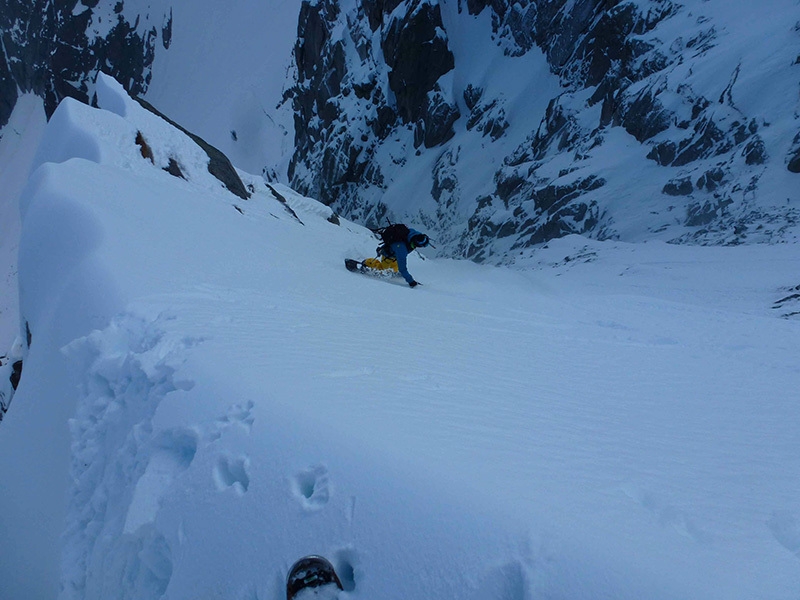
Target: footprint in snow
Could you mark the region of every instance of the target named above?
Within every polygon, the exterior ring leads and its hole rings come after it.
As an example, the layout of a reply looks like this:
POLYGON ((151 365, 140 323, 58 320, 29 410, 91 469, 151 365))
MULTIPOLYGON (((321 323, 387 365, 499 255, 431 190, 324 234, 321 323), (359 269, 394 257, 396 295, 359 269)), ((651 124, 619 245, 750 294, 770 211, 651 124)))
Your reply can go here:
POLYGON ((308 510, 319 510, 327 504, 330 498, 330 483, 328 469, 322 465, 316 465, 298 473, 291 479, 292 490, 294 494, 300 501, 303 507, 308 510))
POLYGON ((699 543, 706 543, 711 541, 711 535, 698 526, 688 513, 664 502, 656 495, 633 486, 622 486, 621 491, 644 509, 650 512, 660 525, 671 527, 679 534, 692 539, 699 543))
POLYGON ((248 434, 251 432, 255 417, 252 415, 254 406, 253 400, 232 405, 227 411, 225 415, 216 420, 210 430, 207 437, 209 442, 213 442, 221 438, 224 430, 232 426, 238 426, 245 430, 248 434))
POLYGON ((355 590, 356 586, 356 574, 358 569, 359 559, 358 554, 351 546, 337 551, 333 554, 332 562, 345 592, 351 592, 355 590))
POLYGON ((526 567, 520 561, 513 561, 507 564, 490 569, 479 581, 477 592, 473 595, 469 596, 470 600, 482 600, 486 598, 495 598, 503 600, 528 600, 533 597, 531 589, 532 584, 526 567))
POLYGON ((785 511, 774 512, 767 524, 774 537, 782 546, 795 555, 800 559, 800 525, 794 515, 785 511))
POLYGON ((124 529, 125 534, 135 532, 143 525, 154 522, 163 496, 178 475, 187 469, 194 459, 198 444, 198 435, 194 430, 179 428, 164 431, 156 435, 150 446, 148 463, 144 472, 137 482, 127 514, 124 529))
POLYGON ((249 458, 245 456, 238 457, 220 456, 218 460, 213 472, 214 480, 219 491, 224 491, 232 487, 238 495, 242 495, 247 492, 250 482, 250 478, 248 474, 249 464, 249 458))
POLYGON ((218 419, 218 423, 222 426, 233 425, 237 425, 242 427, 249 433, 254 422, 254 417, 252 413, 254 406, 253 400, 247 402, 236 404, 229 408, 226 415, 218 419))

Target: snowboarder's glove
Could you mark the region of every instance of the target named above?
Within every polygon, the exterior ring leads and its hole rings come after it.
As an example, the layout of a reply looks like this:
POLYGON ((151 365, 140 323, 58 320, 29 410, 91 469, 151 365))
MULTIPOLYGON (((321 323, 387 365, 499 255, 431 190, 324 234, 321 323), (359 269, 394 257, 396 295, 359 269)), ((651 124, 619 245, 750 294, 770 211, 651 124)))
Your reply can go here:
POLYGON ((417 286, 418 284, 419 283, 415 281, 411 281, 409 284, 410 287, 413 288, 417 286))

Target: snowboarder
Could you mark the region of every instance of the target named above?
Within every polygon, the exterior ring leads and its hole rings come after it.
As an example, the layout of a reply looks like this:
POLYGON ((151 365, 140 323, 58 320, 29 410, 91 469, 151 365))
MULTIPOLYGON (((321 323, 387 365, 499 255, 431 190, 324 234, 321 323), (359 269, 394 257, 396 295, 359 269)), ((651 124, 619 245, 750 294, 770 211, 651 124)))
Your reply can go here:
POLYGON ((369 258, 364 260, 362 264, 366 267, 380 271, 390 269, 401 274, 411 288, 416 287, 418 283, 407 270, 407 255, 417 248, 429 246, 431 241, 427 235, 410 228, 403 224, 398 223, 387 226, 376 231, 382 241, 376 250, 377 258, 369 258))

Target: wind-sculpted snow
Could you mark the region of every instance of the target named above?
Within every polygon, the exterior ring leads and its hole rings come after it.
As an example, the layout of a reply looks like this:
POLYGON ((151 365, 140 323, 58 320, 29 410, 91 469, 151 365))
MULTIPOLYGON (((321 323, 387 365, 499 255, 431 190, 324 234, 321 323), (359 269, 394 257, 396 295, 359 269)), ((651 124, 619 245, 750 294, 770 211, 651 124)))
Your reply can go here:
POLYGON ((3 182, 0 192, 0 417, 9 408, 23 365, 28 334, 20 324, 19 313, 18 276, 18 261, 20 230, 19 197, 28 181, 29 168, 37 149, 46 119, 40 100, 32 95, 25 95, 18 103, 7 128, 0 133, 0 178, 3 182))
POLYGON ((192 341, 168 339, 158 328, 158 322, 149 323, 130 315, 115 318, 108 328, 71 343, 64 350, 84 377, 75 415, 70 422, 72 440, 70 477, 72 481, 64 542, 62 592, 60 597, 65 599, 117 597, 126 598, 161 597, 167 588, 172 570, 171 548, 165 538, 154 526, 162 498, 182 472, 189 468, 197 450, 197 433, 190 429, 156 430, 153 426, 153 417, 162 399, 174 391, 192 389, 192 381, 174 381, 175 366, 180 362, 182 348, 191 345, 192 341))
MULTIPOLYGON (((793 598, 800 586, 798 563, 800 472, 796 392, 798 387, 797 244, 707 247, 600 241, 574 236, 548 242, 519 270, 411 253, 408 268, 422 284, 414 288, 347 272, 342 259, 371 256, 377 241, 372 233, 289 188, 240 173, 252 196, 246 203, 220 186, 207 171, 194 141, 122 96, 103 99, 116 113, 66 100, 48 125, 37 166, 24 192, 20 254, 20 311, 31 332, 19 389, 0 429, 0 533, 2 593, 14 598, 103 599, 282 598, 288 567, 308 553, 328 556, 341 576, 345 597, 407 600, 650 599, 740 600, 793 598), (157 162, 170 156, 186 166, 187 179, 167 174, 157 162), (156 162, 142 155, 136 131, 147 139, 156 162)), ((458 188, 449 184, 454 153, 440 171, 442 199, 458 188)))

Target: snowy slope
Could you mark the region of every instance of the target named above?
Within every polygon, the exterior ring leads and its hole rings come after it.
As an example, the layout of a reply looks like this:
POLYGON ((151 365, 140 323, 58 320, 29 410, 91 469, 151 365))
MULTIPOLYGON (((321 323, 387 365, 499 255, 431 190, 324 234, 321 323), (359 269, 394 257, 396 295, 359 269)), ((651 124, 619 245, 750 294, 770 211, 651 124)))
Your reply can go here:
POLYGON ((320 553, 333 559, 347 588, 342 598, 513 600, 535 598, 794 599, 800 586, 800 448, 797 410, 799 327, 789 300, 775 307, 797 284, 797 245, 705 248, 599 242, 572 237, 550 243, 523 272, 446 259, 412 257, 409 269, 425 285, 415 289, 348 273, 341 259, 370 255, 376 242, 367 230, 346 221, 333 225, 329 208, 277 185, 283 205, 259 178, 241 174, 255 192, 248 202, 228 193, 204 169, 204 156, 190 140, 132 102, 110 80, 102 80, 101 110, 65 100, 49 123, 21 202, 20 311, 32 334, 21 384, 0 431, 0 535, 2 598, 187 598, 280 599, 287 567, 303 554, 320 553), (133 141, 140 131, 157 157, 176 156, 188 179, 175 178, 144 158, 133 141))
POLYGON ((237 167, 259 175, 264 168, 280 169, 292 151, 293 127, 291 111, 276 109, 287 83, 287 72, 292 61, 291 50, 297 35, 297 18, 300 0, 265 0, 226 3, 194 1, 190 3, 169 3, 173 21, 171 42, 168 50, 157 52, 153 66, 153 78, 145 98, 160 110, 188 129, 199 134, 227 154, 237 167))

